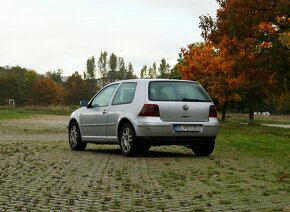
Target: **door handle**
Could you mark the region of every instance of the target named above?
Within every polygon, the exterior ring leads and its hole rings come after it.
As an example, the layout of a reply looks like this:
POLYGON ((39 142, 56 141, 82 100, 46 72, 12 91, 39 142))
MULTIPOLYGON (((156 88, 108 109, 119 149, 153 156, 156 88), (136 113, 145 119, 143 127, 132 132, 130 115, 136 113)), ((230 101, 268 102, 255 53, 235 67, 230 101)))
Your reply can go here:
POLYGON ((103 109, 102 114, 106 114, 107 112, 108 111, 104 110, 103 109))

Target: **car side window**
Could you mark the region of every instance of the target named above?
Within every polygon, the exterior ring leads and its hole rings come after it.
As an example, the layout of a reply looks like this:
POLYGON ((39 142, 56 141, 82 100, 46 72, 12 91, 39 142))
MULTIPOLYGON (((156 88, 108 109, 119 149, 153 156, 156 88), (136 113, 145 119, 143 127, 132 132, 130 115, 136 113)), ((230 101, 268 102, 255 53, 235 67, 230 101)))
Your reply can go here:
POLYGON ((99 94, 97 94, 93 100, 91 105, 93 106, 91 107, 99 107, 108 106, 111 99, 115 91, 118 86, 118 84, 114 84, 112 85, 111 85, 102 90, 99 94))
POLYGON ((117 92, 113 100, 112 105, 124 104, 128 104, 132 102, 134 98, 136 88, 137 84, 138 83, 131 82, 127 82, 129 83, 122 83, 117 92))

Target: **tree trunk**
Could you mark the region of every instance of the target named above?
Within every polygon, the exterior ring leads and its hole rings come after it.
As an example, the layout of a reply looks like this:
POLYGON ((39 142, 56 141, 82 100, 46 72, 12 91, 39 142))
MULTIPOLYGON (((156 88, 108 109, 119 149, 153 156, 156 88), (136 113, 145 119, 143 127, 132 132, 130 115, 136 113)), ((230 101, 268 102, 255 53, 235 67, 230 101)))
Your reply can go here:
POLYGON ((226 117, 226 106, 227 108, 226 102, 222 107, 222 117, 221 121, 224 122, 226 117))
POLYGON ((252 94, 250 92, 249 97, 249 112, 248 116, 249 114, 248 124, 250 125, 254 124, 254 99, 252 94))

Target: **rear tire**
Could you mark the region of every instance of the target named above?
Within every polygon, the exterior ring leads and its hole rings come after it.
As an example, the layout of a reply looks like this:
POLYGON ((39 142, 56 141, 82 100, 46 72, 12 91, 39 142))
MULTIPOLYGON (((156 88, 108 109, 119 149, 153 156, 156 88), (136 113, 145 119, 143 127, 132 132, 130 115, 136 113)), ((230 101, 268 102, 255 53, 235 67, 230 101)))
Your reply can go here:
POLYGON ((215 140, 211 141, 200 143, 193 145, 192 146, 192 150, 196 156, 208 156, 213 152, 215 144, 215 140))
POLYGON ((137 154, 138 146, 137 140, 134 128, 133 127, 130 123, 125 123, 122 127, 119 133, 119 137, 120 147, 123 155, 128 156, 133 156, 137 154))
POLYGON ((80 131, 77 123, 76 122, 72 122, 69 127, 69 144, 72 150, 82 151, 86 149, 87 143, 86 143, 82 141, 80 131))

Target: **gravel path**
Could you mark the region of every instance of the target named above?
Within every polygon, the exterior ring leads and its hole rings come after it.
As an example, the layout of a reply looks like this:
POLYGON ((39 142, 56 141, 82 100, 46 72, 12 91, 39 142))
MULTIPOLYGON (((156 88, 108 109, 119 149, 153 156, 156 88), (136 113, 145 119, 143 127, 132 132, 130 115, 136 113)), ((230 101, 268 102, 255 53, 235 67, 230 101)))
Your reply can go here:
POLYGON ((290 129, 290 125, 278 124, 262 124, 260 125, 271 127, 287 128, 290 129))

